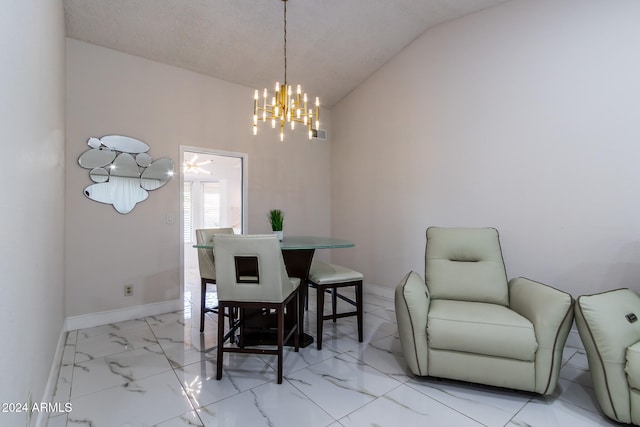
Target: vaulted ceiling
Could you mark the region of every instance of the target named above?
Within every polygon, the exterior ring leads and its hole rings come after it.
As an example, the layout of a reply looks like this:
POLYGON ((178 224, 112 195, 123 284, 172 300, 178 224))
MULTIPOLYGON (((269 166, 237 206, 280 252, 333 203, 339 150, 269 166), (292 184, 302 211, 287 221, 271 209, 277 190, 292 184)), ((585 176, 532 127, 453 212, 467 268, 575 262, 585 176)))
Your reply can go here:
MULTIPOLYGON (((64 0, 66 30, 69 37, 254 88, 271 87, 276 80, 282 82, 284 74, 284 25, 283 0, 64 0)), ((425 31, 438 24, 509 0, 287 0, 287 78, 289 84, 300 84, 311 95, 320 97, 323 105, 331 107, 425 31)))

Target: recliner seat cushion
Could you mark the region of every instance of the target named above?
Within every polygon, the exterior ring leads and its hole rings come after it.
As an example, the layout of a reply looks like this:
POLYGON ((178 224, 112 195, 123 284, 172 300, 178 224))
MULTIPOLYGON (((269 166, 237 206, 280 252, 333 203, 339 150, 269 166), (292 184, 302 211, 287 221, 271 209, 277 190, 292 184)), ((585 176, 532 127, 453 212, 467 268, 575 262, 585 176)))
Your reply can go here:
POLYGON ((490 303, 446 300, 433 300, 429 310, 427 326, 429 347, 435 349, 457 351, 533 362, 538 348, 533 324, 524 317, 504 306, 490 303))

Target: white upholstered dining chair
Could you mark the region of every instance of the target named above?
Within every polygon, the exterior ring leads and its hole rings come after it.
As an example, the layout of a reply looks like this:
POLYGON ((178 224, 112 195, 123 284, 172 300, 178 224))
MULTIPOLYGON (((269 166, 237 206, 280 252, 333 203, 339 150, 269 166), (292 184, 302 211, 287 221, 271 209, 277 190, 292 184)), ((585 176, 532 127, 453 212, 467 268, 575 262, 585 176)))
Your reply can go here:
POLYGON ((221 379, 224 353, 248 353, 277 355, 277 382, 282 384, 283 360, 283 347, 285 342, 293 336, 295 352, 299 350, 299 293, 300 278, 289 278, 286 271, 279 242, 275 235, 214 235, 216 278, 218 293, 218 335, 217 358, 217 379, 221 379), (257 314, 269 318, 275 313, 275 327, 271 328, 276 337, 276 348, 268 348, 245 345, 244 327, 243 323, 248 315, 257 314), (227 310, 237 310, 239 316, 225 333, 224 316, 227 310), (285 313, 293 320, 288 330, 285 332, 285 313), (236 331, 240 332, 239 341, 234 344, 236 331), (229 345, 225 345, 226 341, 231 341, 229 345))
POLYGON ((359 342, 363 342, 363 274, 359 272, 340 265, 326 263, 318 261, 313 261, 309 272, 308 283, 311 287, 316 289, 317 325, 316 342, 318 351, 322 349, 323 329, 323 322, 330 319, 335 323, 339 318, 355 316, 357 321, 357 330, 359 342), (341 299, 355 308, 351 311, 343 311, 339 313, 337 309, 337 299, 341 299), (331 315, 324 315, 324 302, 326 293, 331 293, 331 315), (353 287, 354 295, 354 300, 340 292, 353 287))
MULTIPOLYGON (((206 300, 207 284, 216 284, 216 272, 214 258, 214 252, 212 249, 198 248, 198 262, 201 281, 201 289, 200 332, 204 332, 205 313, 210 312, 217 312, 217 307, 207 307, 206 300)), ((234 234, 233 228, 212 228, 208 229, 199 229, 195 230, 197 244, 205 244, 213 241, 213 236, 217 234, 234 234)))

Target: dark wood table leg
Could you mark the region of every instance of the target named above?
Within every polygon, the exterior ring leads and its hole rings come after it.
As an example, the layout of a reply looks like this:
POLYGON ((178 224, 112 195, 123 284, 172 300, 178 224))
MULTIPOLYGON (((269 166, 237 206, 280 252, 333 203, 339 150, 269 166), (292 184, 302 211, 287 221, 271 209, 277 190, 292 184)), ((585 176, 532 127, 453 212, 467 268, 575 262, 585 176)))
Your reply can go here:
MULTIPOLYGON (((300 285, 298 294, 299 300, 297 313, 288 312, 285 318, 286 329, 290 328, 295 322, 295 316, 298 315, 299 327, 299 343, 300 347, 306 347, 312 344, 314 340, 311 335, 304 333, 304 317, 305 313, 304 304, 308 294, 308 288, 307 281, 311 264, 315 250, 313 249, 297 249, 293 250, 282 250, 283 258, 288 275, 292 277, 300 278, 300 285)), ((243 323, 243 335, 246 341, 247 345, 264 344, 271 344, 276 342, 275 339, 276 321, 275 316, 263 312, 257 311, 245 310, 245 317, 243 323)), ((291 339, 285 343, 288 346, 294 346, 293 339, 291 339)))
MULTIPOLYGON (((306 347, 314 342, 311 335, 304 333, 304 317, 305 313, 304 304, 308 296, 308 288, 307 281, 315 249, 298 249, 296 250, 286 250, 282 251, 284 262, 289 276, 293 277, 300 278, 299 300, 298 309, 299 333, 300 347, 306 347)), ((295 322, 295 319, 289 319, 289 322, 295 322)))

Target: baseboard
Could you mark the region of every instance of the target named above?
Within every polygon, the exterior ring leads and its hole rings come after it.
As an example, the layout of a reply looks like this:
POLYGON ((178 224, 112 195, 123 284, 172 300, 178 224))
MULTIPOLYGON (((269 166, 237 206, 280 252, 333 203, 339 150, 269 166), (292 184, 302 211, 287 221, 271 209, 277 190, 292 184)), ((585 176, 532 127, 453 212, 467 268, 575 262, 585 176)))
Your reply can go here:
POLYGON ((181 310, 185 307, 181 300, 172 300, 164 302, 148 304, 82 315, 66 317, 65 322, 64 330, 69 331, 87 328, 125 321, 181 310))
MULTIPOLYGON (((53 402, 54 393, 58 378, 66 341, 67 333, 63 326, 60 332, 56 350, 52 362, 48 378, 45 387, 43 395, 39 402, 53 402)), ((46 411, 39 412, 36 421, 36 427, 45 427, 47 424, 50 413, 46 411)))

